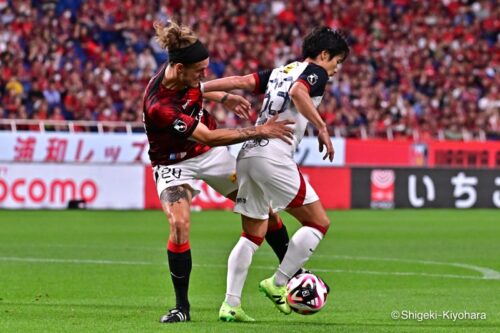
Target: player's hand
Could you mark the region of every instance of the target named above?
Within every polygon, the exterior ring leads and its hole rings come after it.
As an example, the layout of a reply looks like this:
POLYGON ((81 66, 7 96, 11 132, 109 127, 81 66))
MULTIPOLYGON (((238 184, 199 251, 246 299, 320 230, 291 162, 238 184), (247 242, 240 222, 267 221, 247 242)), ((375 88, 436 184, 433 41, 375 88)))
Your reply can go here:
POLYGON ((326 127, 323 129, 319 130, 318 137, 319 147, 319 151, 322 152, 326 146, 326 151, 324 157, 323 155, 323 160, 324 160, 328 157, 331 163, 333 161, 334 155, 334 149, 327 129, 326 127))
POLYGON ((238 95, 230 94, 228 94, 228 96, 226 100, 222 103, 225 108, 239 116, 240 118, 249 119, 249 114, 251 107, 251 106, 250 102, 243 97, 238 95))
POLYGON ((279 115, 276 115, 271 118, 263 125, 257 127, 261 137, 264 138, 278 138, 286 142, 291 145, 293 142, 293 137, 294 131, 291 127, 287 126, 295 123, 294 121, 290 120, 277 121, 279 115))

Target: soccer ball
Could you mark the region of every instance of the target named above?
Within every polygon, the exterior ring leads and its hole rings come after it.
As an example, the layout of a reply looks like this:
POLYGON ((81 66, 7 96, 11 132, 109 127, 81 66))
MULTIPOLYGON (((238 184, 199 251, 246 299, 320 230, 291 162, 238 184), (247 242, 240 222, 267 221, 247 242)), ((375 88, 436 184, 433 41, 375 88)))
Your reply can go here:
POLYGON ((293 311, 303 315, 310 315, 316 313, 323 308, 326 302, 329 290, 326 284, 317 276, 311 273, 304 273, 294 277, 288 282, 287 287, 288 294, 287 297, 287 301, 293 311))

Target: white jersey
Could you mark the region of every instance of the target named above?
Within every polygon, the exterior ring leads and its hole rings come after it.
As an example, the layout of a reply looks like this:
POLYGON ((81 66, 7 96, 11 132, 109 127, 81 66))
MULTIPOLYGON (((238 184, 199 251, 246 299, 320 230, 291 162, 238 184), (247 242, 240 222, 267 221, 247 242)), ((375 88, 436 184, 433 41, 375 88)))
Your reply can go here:
POLYGON ((293 125, 287 125, 294 129, 293 140, 292 146, 280 139, 262 139, 250 140, 244 143, 238 157, 240 159, 256 156, 263 157, 278 161, 287 158, 293 159, 293 155, 298 145, 302 139, 305 133, 308 121, 296 108, 291 101, 289 95, 289 90, 295 82, 301 82, 305 84, 309 91, 314 106, 318 107, 322 99, 325 86, 328 80, 327 72, 320 66, 306 62, 293 62, 289 64, 282 66, 271 71, 265 71, 254 74, 256 80, 257 90, 264 91, 265 86, 265 97, 257 120, 256 125, 261 125, 278 113, 279 114, 278 121, 291 120, 295 122, 293 125))

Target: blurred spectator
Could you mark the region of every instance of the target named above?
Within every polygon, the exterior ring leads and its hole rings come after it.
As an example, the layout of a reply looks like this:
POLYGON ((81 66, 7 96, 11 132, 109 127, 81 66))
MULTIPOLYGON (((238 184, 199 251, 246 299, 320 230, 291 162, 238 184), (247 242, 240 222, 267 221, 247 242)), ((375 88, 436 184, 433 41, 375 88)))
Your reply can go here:
POLYGON ((16 95, 22 95, 24 91, 23 85, 19 82, 15 76, 12 76, 7 83, 5 87, 6 90, 8 91, 13 90, 15 96, 16 95))
POLYGON ((51 109, 61 104, 61 94, 56 86, 55 82, 51 81, 46 89, 44 89, 43 94, 44 97, 46 102, 48 102, 48 104, 51 109))
MULTIPOLYGON (((210 51, 211 59, 208 78, 242 74, 275 67, 300 58, 302 38, 313 26, 324 25, 343 30, 350 42, 353 51, 325 95, 319 111, 333 134, 354 137, 362 136, 424 139, 440 137, 459 140, 485 136, 492 139, 500 138, 499 52, 500 10, 497 1, 449 0, 423 1, 401 0, 274 1, 252 0, 239 1, 153 0, 42 0, 0 0, 0 110, 4 118, 61 119, 74 120, 141 121, 142 92, 149 79, 168 57, 154 40, 153 21, 170 19, 192 26, 210 51)), ((216 104, 210 103, 205 106, 212 110, 223 126, 244 126, 248 122, 228 113, 216 104)), ((261 101, 258 97, 248 95, 253 105, 252 120, 256 117, 261 101)))

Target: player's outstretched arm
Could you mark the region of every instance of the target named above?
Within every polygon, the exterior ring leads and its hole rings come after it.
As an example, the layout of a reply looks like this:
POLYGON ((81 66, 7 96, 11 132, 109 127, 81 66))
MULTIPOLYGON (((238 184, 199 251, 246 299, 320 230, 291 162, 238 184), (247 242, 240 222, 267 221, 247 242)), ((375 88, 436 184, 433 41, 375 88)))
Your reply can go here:
POLYGON ((225 128, 212 130, 208 129, 203 123, 199 123, 192 134, 190 138, 196 141, 212 146, 224 146, 242 142, 253 139, 266 138, 278 138, 290 144, 293 137, 293 129, 287 126, 295 122, 289 120, 277 121, 278 116, 277 115, 270 119, 263 125, 248 127, 244 128, 230 129, 225 128))
POLYGON ((203 83, 203 92, 220 91, 229 91, 237 89, 242 89, 248 91, 254 91, 256 82, 253 74, 242 76, 232 76, 213 80, 203 83))
POLYGON ((251 103, 243 97, 241 96, 221 91, 214 91, 210 92, 204 92, 202 96, 206 99, 220 103, 228 110, 234 113, 240 117, 245 119, 249 119, 249 114, 251 107, 251 103))
POLYGON ((316 109, 309 95, 309 92, 303 83, 299 82, 294 83, 289 92, 289 95, 297 110, 317 128, 318 132, 319 150, 321 153, 326 146, 326 151, 323 159, 329 158, 330 161, 333 161, 334 153, 334 149, 326 125, 316 109))

